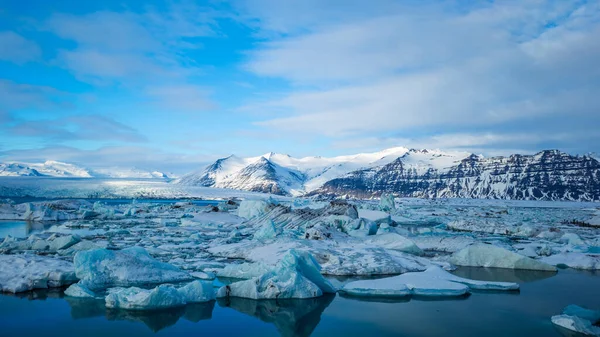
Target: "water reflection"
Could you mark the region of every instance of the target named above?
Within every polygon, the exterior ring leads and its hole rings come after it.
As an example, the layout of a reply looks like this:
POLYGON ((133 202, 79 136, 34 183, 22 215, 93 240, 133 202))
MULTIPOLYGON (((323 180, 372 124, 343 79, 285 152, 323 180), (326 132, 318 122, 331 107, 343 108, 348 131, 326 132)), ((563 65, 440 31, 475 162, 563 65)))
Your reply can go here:
POLYGON ((224 307, 229 307, 243 313, 257 318, 264 322, 273 323, 279 332, 281 336, 292 336, 297 337, 310 336, 321 320, 321 316, 324 310, 328 307, 335 297, 335 295, 330 294, 319 298, 309 299, 263 300, 258 301, 254 300, 239 298, 226 298, 218 300, 219 306, 224 307))
POLYGON ((558 273, 546 271, 522 270, 515 269, 493 268, 468 267, 460 267, 451 273, 454 275, 465 278, 484 281, 505 282, 524 283, 537 281, 549 278, 554 276, 558 273))
POLYGON ((154 332, 157 332, 171 326, 175 325, 182 317, 187 320, 195 323, 212 318, 212 313, 215 306, 215 301, 205 302, 207 303, 190 304, 184 307, 168 309, 169 310, 141 311, 135 311, 112 309, 107 309, 103 300, 81 298, 65 297, 71 308, 71 315, 73 319, 85 319, 104 316, 111 321, 119 321, 121 320, 142 323, 154 332))
POLYGON ((0 220, 0 238, 4 238, 8 235, 15 237, 23 238, 27 237, 31 234, 38 232, 41 232, 51 227, 53 225, 50 223, 39 222, 21 221, 12 221, 0 220))

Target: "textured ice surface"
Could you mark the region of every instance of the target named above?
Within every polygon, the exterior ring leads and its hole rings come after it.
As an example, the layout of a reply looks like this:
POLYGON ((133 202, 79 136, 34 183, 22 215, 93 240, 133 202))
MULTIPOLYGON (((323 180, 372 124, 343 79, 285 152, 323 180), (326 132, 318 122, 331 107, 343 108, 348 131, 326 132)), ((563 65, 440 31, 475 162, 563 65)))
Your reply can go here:
POLYGON ((243 279, 249 279, 255 277, 257 277, 270 271, 274 268, 258 261, 257 263, 247 263, 227 265, 224 269, 218 271, 218 276, 223 277, 243 279))
POLYGON ((185 298, 175 287, 167 285, 162 285, 150 290, 134 287, 117 289, 108 294, 105 299, 107 308, 115 308, 131 310, 154 310, 182 306, 186 304, 185 298))
POLYGON ((48 257, 31 255, 0 255, 0 290, 3 292, 17 293, 37 289, 42 289, 54 287, 60 287, 77 282, 77 280, 72 263, 48 257))
POLYGON ((404 252, 418 255, 424 252, 412 241, 401 235, 394 233, 385 233, 387 234, 378 235, 370 237, 365 241, 366 244, 380 247, 388 249, 396 250, 404 252))
POLYGON ((240 203, 237 214, 241 217, 247 219, 251 219, 256 217, 262 215, 268 211, 270 204, 263 200, 244 200, 240 203))
POLYGON ((520 288, 517 283, 479 281, 467 279, 455 276, 436 266, 428 268, 425 272, 408 273, 393 277, 373 280, 366 280, 350 282, 342 288, 342 292, 356 296, 389 297, 402 297, 410 295, 429 296, 461 296, 467 293, 469 289, 490 290, 516 290, 520 288))
POLYGON ((92 290, 113 287, 122 287, 185 281, 193 279, 190 274, 172 265, 158 261, 153 258, 141 247, 132 247, 118 251, 114 251, 103 249, 99 249, 80 252, 75 255, 74 260, 76 275, 80 279, 82 284, 92 290))
POLYGON ((310 254, 294 250, 290 250, 282 259, 275 269, 255 278, 249 280, 232 283, 219 289, 217 297, 238 297, 256 299, 312 298, 321 296, 325 293, 333 293, 337 290, 320 274, 320 266, 310 254))
POLYGON ((559 267, 567 267, 575 269, 592 270, 600 270, 600 254, 592 254, 580 253, 568 252, 549 256, 541 258, 540 260, 548 264, 553 265, 559 267))
POLYGON ((600 327, 594 324, 600 320, 600 311, 595 311, 583 308, 576 305, 568 305, 563 311, 561 315, 552 316, 551 320, 553 324, 560 326, 566 329, 580 333, 585 335, 600 336, 600 327))
POLYGON ((484 244, 475 244, 453 254, 450 259, 451 263, 462 266, 483 267, 535 270, 548 271, 556 271, 556 268, 546 263, 539 261, 530 258, 507 250, 496 246, 484 244))

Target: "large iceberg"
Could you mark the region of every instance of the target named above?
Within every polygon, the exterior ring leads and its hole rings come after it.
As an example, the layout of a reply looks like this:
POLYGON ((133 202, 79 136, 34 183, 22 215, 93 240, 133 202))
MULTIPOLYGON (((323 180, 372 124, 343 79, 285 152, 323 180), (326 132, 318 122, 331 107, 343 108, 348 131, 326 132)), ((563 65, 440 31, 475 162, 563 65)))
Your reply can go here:
POLYGON ((219 289, 216 297, 239 297, 255 299, 311 298, 318 297, 323 295, 323 293, 335 293, 336 291, 332 284, 323 277, 320 272, 320 267, 312 255, 305 252, 290 250, 283 258, 273 270, 255 278, 230 284, 219 289))
POLYGON ((556 268, 548 264, 507 250, 493 245, 485 244, 474 244, 455 253, 450 257, 450 262, 456 265, 462 266, 483 267, 505 268, 514 269, 539 270, 544 271, 556 271, 556 268))
POLYGON ((356 296, 391 297, 402 297, 411 295, 428 296, 461 296, 469 292, 469 289, 488 290, 515 290, 519 289, 519 285, 515 283, 478 281, 463 278, 453 275, 437 266, 433 266, 422 272, 407 273, 398 276, 373 280, 364 280, 351 282, 345 285, 341 290, 344 293, 356 296))
POLYGON ((72 263, 65 261, 48 257, 32 255, 0 255, 0 291, 14 293, 29 291, 35 289, 42 289, 54 287, 62 287, 77 282, 77 278, 74 271, 72 263))
POLYGON ((158 261, 151 257, 146 250, 140 247, 131 247, 119 251, 115 251, 104 249, 97 249, 79 252, 74 256, 75 272, 81 283, 91 290, 102 289, 113 287, 121 287, 138 286, 150 284, 158 284, 170 282, 178 282, 191 280, 194 278, 190 274, 172 265, 158 261))
POLYGON ((551 318, 552 323, 566 329, 580 333, 585 335, 600 336, 600 327, 596 325, 600 320, 600 311, 595 311, 583 308, 576 305, 569 305, 564 309, 562 314, 553 316, 551 318))
POLYGON ((242 279, 249 279, 254 277, 258 277, 274 269, 273 267, 260 262, 256 263, 251 263, 233 264, 225 266, 222 270, 218 271, 218 276, 221 277, 233 278, 242 279))

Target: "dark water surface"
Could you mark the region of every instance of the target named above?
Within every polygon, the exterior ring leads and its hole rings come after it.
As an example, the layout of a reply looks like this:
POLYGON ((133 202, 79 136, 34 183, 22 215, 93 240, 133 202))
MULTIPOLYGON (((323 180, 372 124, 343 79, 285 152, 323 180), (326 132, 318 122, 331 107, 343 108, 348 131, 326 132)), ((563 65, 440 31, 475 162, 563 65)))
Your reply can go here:
POLYGON ((221 300, 204 304, 189 305, 178 309, 145 313, 107 310, 101 301, 83 299, 63 298, 61 291, 32 292, 20 295, 0 295, 0 336, 268 336, 462 336, 563 336, 560 330, 551 324, 550 317, 561 312, 567 304, 576 304, 596 310, 600 309, 600 274, 570 270, 563 270, 553 273, 467 268, 461 268, 455 274, 480 279, 521 282, 521 291, 509 293, 495 292, 477 292, 465 298, 450 300, 413 299, 401 301, 371 300, 367 301, 336 296, 307 300, 255 301, 242 299, 221 300))

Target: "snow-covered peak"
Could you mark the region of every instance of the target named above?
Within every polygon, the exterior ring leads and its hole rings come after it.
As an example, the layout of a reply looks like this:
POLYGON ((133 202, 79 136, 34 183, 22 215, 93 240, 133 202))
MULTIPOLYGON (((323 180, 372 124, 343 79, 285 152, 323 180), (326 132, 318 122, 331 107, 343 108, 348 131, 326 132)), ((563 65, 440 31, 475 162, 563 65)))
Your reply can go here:
MULTIPOLYGON (((209 186, 227 188, 238 187, 242 186, 237 181, 247 176, 247 171, 255 169, 257 164, 270 164, 278 170, 277 177, 288 177, 287 182, 283 182, 282 186, 288 194, 301 194, 312 191, 320 187, 329 180, 341 177, 350 172, 366 168, 377 167, 388 164, 412 151, 413 157, 416 161, 421 161, 418 166, 424 166, 446 167, 448 163, 464 158, 467 154, 444 153, 438 150, 410 150, 404 147, 395 147, 376 152, 330 157, 312 156, 299 158, 295 158, 285 154, 270 152, 257 157, 240 158, 233 155, 219 160, 200 171, 190 173, 175 181, 180 184, 209 186), (303 183, 298 185, 299 178, 303 183)), ((256 185, 258 180, 254 179, 250 185, 256 185)), ((266 177, 265 173, 257 176, 266 177)))
POLYGON ((48 160, 43 163, 39 163, 29 164, 29 166, 35 169, 43 175, 57 177, 71 177, 88 178, 93 177, 89 170, 72 164, 52 160, 48 160))
POLYGON ((74 164, 61 162, 53 160, 48 160, 42 163, 0 163, 0 176, 13 176, 17 177, 34 176, 50 177, 73 178, 128 178, 151 179, 166 179, 170 177, 163 172, 133 168, 124 168, 114 167, 91 169, 78 166, 74 164))

